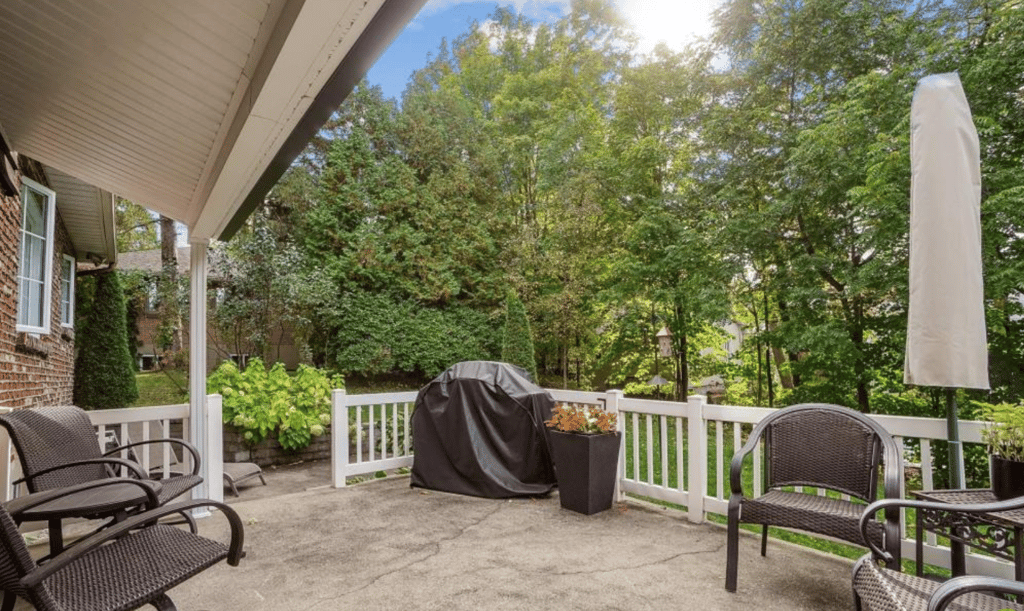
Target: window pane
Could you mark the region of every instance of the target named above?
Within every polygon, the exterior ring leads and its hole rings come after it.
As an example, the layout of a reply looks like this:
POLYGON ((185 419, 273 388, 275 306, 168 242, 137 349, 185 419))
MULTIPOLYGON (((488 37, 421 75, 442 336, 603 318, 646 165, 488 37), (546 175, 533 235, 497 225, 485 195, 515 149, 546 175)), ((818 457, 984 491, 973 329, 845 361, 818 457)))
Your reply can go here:
POLYGON ((71 306, 71 295, 73 279, 73 262, 66 257, 62 257, 61 280, 61 306, 60 315, 62 324, 67 325, 72 325, 71 306))
POLYGON ((21 299, 19 299, 19 324, 41 327, 43 322, 43 301, 42 296, 43 284, 29 279, 23 279, 21 286, 21 299))
POLYGON ((26 187, 25 192, 24 204, 25 208, 25 223, 24 230, 43 237, 46 235, 46 199, 44 195, 30 188, 26 187))

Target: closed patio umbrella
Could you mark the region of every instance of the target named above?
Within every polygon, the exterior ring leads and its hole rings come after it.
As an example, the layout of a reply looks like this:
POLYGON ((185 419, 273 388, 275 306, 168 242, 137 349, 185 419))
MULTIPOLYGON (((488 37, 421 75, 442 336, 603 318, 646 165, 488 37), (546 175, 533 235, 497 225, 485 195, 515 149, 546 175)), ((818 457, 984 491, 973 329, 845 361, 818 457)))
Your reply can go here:
POLYGON ((979 140, 958 74, 948 73, 926 76, 919 81, 912 101, 910 146, 912 170, 910 217, 910 266, 908 328, 905 361, 905 383, 914 385, 946 388, 950 457, 950 483, 953 488, 963 487, 961 450, 953 388, 989 389, 981 252, 980 206, 981 183, 979 140))

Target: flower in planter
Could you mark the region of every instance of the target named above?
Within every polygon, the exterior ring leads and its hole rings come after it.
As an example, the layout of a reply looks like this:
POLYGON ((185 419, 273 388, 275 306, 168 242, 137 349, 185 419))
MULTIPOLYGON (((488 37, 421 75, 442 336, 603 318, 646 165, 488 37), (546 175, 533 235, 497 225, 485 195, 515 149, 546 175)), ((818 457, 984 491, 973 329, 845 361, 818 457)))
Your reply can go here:
POLYGON ((602 406, 576 403, 557 403, 552 412, 552 418, 544 423, 549 427, 562 432, 585 434, 597 434, 610 433, 616 431, 617 414, 606 411, 602 406))

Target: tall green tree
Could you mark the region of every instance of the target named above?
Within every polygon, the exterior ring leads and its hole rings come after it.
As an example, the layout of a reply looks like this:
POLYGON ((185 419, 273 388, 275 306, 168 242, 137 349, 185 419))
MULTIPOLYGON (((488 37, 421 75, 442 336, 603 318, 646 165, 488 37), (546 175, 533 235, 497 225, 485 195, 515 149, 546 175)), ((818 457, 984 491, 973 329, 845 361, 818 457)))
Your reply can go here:
POLYGON ((75 380, 73 392, 75 404, 85 409, 113 409, 126 407, 138 398, 133 357, 129 350, 124 297, 117 272, 108 272, 95 276, 95 289, 92 293, 93 297, 84 314, 87 332, 79 335, 77 343, 77 355, 75 363, 75 380))

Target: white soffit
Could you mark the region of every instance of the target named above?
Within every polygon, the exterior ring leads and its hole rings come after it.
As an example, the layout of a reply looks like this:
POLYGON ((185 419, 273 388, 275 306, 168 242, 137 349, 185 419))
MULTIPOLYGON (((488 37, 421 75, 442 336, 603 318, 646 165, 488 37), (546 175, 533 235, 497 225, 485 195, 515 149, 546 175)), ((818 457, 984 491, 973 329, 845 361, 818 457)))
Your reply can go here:
MULTIPOLYGON (((322 89, 384 4, 393 0, 177 0, 170 2, 139 0, 0 0, 0 22, 5 26, 0 41, 0 120, 12 149, 109 193, 114 193, 187 224, 196 238, 218 236, 322 89)), ((414 13, 414 9, 412 13, 389 12, 386 21, 399 30, 414 13)), ((423 0, 397 0, 398 5, 419 7, 423 0)))
POLYGON ((78 260, 84 260, 91 255, 102 257, 113 262, 116 258, 116 247, 114 209, 111 194, 52 168, 45 168, 48 182, 56 194, 56 202, 60 217, 68 231, 78 260))

